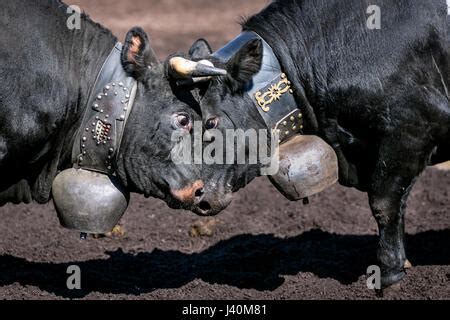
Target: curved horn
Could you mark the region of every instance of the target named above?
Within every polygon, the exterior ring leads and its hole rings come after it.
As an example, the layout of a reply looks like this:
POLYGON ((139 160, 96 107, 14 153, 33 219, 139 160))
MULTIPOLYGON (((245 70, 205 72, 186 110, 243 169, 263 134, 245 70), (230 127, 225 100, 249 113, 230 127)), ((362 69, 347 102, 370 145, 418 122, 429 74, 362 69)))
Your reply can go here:
POLYGON ((208 60, 204 60, 197 62, 192 61, 181 57, 174 57, 169 60, 169 65, 172 71, 177 75, 182 78, 197 77, 207 77, 227 75, 227 71, 223 69, 217 68, 208 60))

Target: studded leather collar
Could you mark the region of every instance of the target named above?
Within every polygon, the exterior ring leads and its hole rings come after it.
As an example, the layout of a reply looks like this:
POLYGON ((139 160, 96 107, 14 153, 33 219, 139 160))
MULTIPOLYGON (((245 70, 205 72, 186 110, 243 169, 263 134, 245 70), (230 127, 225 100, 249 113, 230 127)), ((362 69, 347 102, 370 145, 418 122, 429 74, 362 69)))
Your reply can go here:
POLYGON ((128 76, 123 69, 120 58, 123 44, 117 43, 104 63, 97 77, 94 87, 88 100, 88 103, 79 132, 73 147, 72 156, 74 163, 74 167, 114 175, 114 161, 118 155, 123 134, 128 117, 131 111, 136 93, 137 83, 134 79, 128 76))
POLYGON ((254 76, 246 89, 246 93, 251 98, 260 114, 264 120, 268 128, 278 131, 280 142, 284 142, 292 136, 302 132, 303 126, 303 116, 295 100, 290 82, 287 76, 282 70, 281 66, 270 45, 261 37, 257 33, 249 31, 245 31, 221 49, 214 53, 213 56, 223 62, 227 61, 247 43, 254 39, 260 39, 263 44, 263 56, 261 70, 254 76))

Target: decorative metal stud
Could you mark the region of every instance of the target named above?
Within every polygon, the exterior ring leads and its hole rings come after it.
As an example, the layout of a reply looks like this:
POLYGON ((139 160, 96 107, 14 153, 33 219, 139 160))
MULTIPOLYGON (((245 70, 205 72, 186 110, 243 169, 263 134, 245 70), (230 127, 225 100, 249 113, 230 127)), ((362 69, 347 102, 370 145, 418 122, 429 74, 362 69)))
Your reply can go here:
POLYGON ((111 147, 109 150, 109 154, 110 152, 112 154, 114 151, 113 147, 112 149, 111 147))
POLYGON ((104 93, 104 96, 107 97, 109 95, 106 93, 104 93))
POLYGON ((294 115, 293 117, 292 115, 290 118, 291 121, 294 121, 295 119, 294 115))
POLYGON ((129 109, 126 107, 122 110, 127 111, 129 109))
POLYGON ((116 83, 113 82, 112 85, 114 88, 116 85, 116 83))
POLYGON ((285 135, 288 135, 289 133, 289 131, 285 131, 285 135))
POLYGON ((105 111, 102 109, 101 108, 100 113, 103 113, 105 111))
POLYGON ((99 116, 96 116, 95 119, 98 120, 99 120, 99 116))
POLYGON ((109 118, 109 115, 105 115, 105 118, 109 118))
POLYGON ((287 121, 283 121, 283 125, 286 126, 287 125, 287 121))
POLYGON ((301 113, 297 116, 300 118, 302 118, 302 114, 301 113))
POLYGON ((284 73, 282 73, 281 76, 282 79, 286 78, 286 74, 284 73))
POLYGON ((85 131, 89 131, 89 128, 86 128, 85 131))
POLYGON ((111 87, 107 85, 105 88, 107 90, 111 89, 109 88, 111 87))
POLYGON ((121 82, 120 81, 118 85, 120 86, 118 87, 123 87, 123 83, 121 82))
POLYGON ((293 126, 292 129, 293 130, 295 131, 297 128, 296 126, 293 126))
POLYGON ((102 98, 101 94, 100 96, 99 94, 97 97, 98 100, 101 100, 102 98))
POLYGON ((87 139, 88 138, 84 137, 83 136, 82 141, 87 141, 87 139))
POLYGON ((290 94, 293 94, 294 92, 291 88, 289 91, 290 94))
POLYGON ((129 94, 125 94, 127 95, 125 96, 127 99, 131 97, 130 96, 129 94))
POLYGON ((81 155, 79 158, 79 161, 83 161, 83 157, 81 155))
POLYGON ((114 92, 114 95, 117 96, 118 94, 118 92, 114 92))
POLYGON ((86 155, 86 151, 83 151, 82 154, 85 155, 86 155))
POLYGON ((120 118, 121 120, 125 120, 125 115, 121 115, 120 118))
POLYGON ((99 106, 96 102, 93 106, 93 107, 97 109, 99 106))

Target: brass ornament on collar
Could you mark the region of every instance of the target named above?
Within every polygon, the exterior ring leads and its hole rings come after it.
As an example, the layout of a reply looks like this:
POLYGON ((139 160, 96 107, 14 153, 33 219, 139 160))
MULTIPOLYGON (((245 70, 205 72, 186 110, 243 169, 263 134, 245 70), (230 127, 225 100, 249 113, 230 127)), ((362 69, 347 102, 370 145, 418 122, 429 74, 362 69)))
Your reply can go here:
POLYGON ((299 134, 303 128, 303 116, 300 110, 296 109, 288 114, 283 118, 277 122, 274 129, 278 132, 279 136, 279 143, 283 142, 292 136, 299 134))
POLYGON ((255 93, 255 98, 260 108, 265 112, 270 112, 270 105, 275 101, 280 100, 281 96, 286 93, 291 92, 292 94, 291 86, 290 82, 284 73, 280 75, 281 80, 271 86, 266 92, 262 93, 260 90, 255 93))

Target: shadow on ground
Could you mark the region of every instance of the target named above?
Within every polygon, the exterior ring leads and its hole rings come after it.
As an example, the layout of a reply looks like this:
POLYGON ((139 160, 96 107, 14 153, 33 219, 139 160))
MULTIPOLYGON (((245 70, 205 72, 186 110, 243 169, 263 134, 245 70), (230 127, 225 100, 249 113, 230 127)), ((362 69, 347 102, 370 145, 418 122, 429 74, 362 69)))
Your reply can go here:
MULTIPOLYGON (((310 272, 321 278, 333 278, 344 284, 354 283, 365 271, 367 266, 374 263, 373 259, 377 237, 368 235, 337 235, 317 230, 313 230, 297 236, 283 239, 270 235, 241 235, 222 241, 200 253, 187 254, 176 251, 163 251, 156 249, 150 253, 126 254, 120 249, 113 252, 108 252, 109 258, 74 263, 82 269, 82 290, 71 291, 66 289, 67 267, 72 263, 44 263, 32 262, 9 255, 0 256, 0 287, 17 282, 24 286, 31 285, 65 298, 81 298, 92 292, 138 295, 158 289, 169 288, 178 288, 196 279, 200 279, 211 284, 224 284, 240 288, 252 288, 258 290, 274 290, 284 282, 283 275, 292 275, 301 272, 310 272)), ((450 230, 426 232, 408 236, 408 256, 414 265, 450 265, 450 248, 444 244, 450 243, 450 230)))

